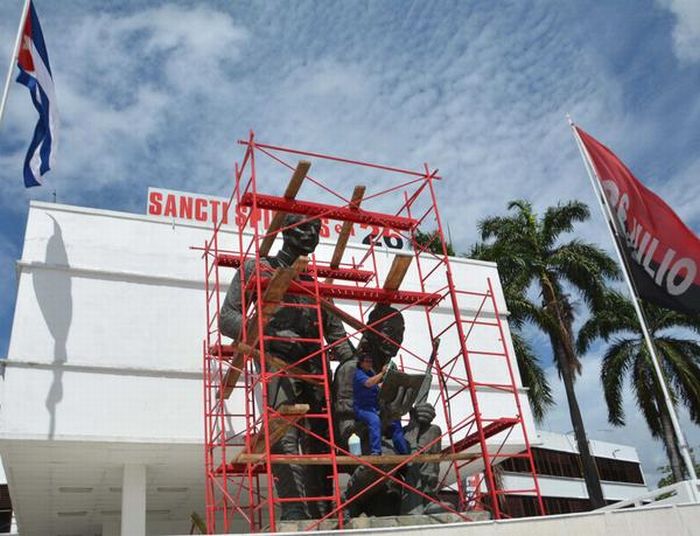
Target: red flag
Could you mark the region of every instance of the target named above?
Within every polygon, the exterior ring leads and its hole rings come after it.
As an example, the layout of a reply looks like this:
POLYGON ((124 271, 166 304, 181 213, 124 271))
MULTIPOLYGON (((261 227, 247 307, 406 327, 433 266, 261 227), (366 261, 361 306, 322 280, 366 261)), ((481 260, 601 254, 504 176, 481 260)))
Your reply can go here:
POLYGON ((617 228, 622 238, 621 248, 640 297, 650 302, 691 315, 700 314, 700 276, 697 271, 700 260, 700 238, 688 228, 662 199, 638 181, 624 164, 612 151, 578 127, 575 127, 593 164, 595 171, 612 210, 617 228))

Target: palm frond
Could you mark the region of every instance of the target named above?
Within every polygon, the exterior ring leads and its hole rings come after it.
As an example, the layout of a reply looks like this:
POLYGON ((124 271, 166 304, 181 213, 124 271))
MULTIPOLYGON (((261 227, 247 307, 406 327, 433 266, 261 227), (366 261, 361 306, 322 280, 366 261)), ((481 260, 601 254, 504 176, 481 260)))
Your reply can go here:
POLYGON ((667 329, 679 328, 685 328, 700 334, 700 315, 692 316, 651 304, 645 303, 644 308, 645 313, 652 327, 655 331, 667 329))
POLYGON ((682 339, 670 337, 659 337, 654 341, 662 358, 666 377, 671 384, 680 401, 687 409, 693 422, 700 425, 700 344, 694 340, 682 339))
POLYGON ((622 391, 626 374, 633 364, 639 348, 638 341, 627 339, 619 339, 609 347, 603 357, 601 365, 601 380, 608 411, 608 421, 615 426, 621 426, 625 425, 622 391))
POLYGON ((595 310, 603 307, 605 295, 607 288, 607 280, 620 278, 620 271, 616 263, 603 251, 594 245, 574 240, 555 248, 549 258, 549 265, 574 286, 579 292, 589 307, 595 310))
POLYGON ((541 234, 544 247, 550 247, 554 244, 558 236, 563 233, 573 231, 573 222, 581 222, 587 220, 590 216, 590 211, 586 204, 578 201, 571 201, 564 204, 559 203, 556 207, 549 207, 546 211, 542 219, 542 229, 541 234))
POLYGON ((650 358, 645 346, 641 346, 638 357, 635 360, 632 372, 632 385, 637 405, 641 411, 653 437, 663 437, 663 429, 659 412, 659 397, 657 381, 654 373, 651 367, 650 358))
POLYGON ((606 290, 601 307, 594 312, 579 330, 577 341, 577 348, 580 353, 585 353, 596 339, 600 338, 607 342, 612 335, 627 332, 640 334, 640 326, 632 302, 620 293, 614 291, 606 290))
POLYGON ((544 417, 547 410, 555 403, 546 376, 538 358, 528 343, 519 332, 513 331, 511 334, 516 357, 522 380, 524 386, 528 388, 528 396, 534 417, 537 422, 541 422, 544 417))
POLYGON ((504 236, 506 237, 513 231, 521 227, 521 221, 515 217, 492 217, 480 221, 477 226, 481 234, 481 239, 485 241, 493 238, 497 239, 504 236))
POLYGON ((509 201, 507 205, 507 209, 511 210, 517 207, 519 214, 529 217, 534 216, 532 208, 532 203, 528 201, 523 199, 509 201))

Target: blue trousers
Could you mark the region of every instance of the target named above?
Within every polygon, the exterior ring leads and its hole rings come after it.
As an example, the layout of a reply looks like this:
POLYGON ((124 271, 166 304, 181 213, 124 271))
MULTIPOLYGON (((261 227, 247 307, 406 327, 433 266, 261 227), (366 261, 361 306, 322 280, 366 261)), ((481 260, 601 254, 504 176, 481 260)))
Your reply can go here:
MULTIPOLYGON (((381 454, 381 439, 382 435, 381 422, 379 415, 376 411, 356 408, 355 413, 356 419, 366 424, 368 428, 370 441, 371 455, 377 455, 381 454)), ((410 449, 404 437, 402 426, 399 420, 394 420, 389 424, 388 431, 392 439, 395 452, 399 454, 409 454, 410 449)))

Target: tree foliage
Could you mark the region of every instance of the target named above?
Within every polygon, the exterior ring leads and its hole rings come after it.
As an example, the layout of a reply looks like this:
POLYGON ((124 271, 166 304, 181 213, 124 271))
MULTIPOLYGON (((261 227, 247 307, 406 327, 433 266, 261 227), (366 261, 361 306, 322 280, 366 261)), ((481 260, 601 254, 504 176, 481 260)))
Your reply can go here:
MULTIPOLYGON (((606 306, 600 310, 583 325, 579 333, 577 344, 580 352, 586 352, 597 338, 609 343, 602 360, 601 376, 610 424, 622 427, 625 423, 623 392, 625 380, 630 382, 637 406, 640 410, 653 437, 660 438, 664 443, 674 477, 678 480, 683 478, 683 469, 664 399, 632 302, 619 293, 611 292, 606 296, 606 306)), ((686 338, 676 335, 682 328, 700 335, 700 318, 692 317, 654 305, 646 304, 644 310, 651 337, 674 405, 681 404, 687 409, 691 419, 695 424, 700 424, 700 344, 696 338, 686 338)))
MULTIPOLYGON (((425 232, 420 230, 416 230, 415 235, 415 241, 422 246, 427 246, 427 250, 437 255, 442 255, 443 252, 438 230, 436 230, 425 232)), ((452 243, 446 240, 446 245, 447 255, 451 256, 455 256, 455 252, 452 243)))
MULTIPOLYGON (((573 325, 578 304, 569 292, 575 292, 588 309, 595 311, 604 306, 609 280, 619 278, 619 270, 616 264, 603 250, 592 244, 579 240, 560 241, 561 235, 573 231, 576 223, 585 221, 590 216, 588 207, 584 203, 574 201, 549 207, 540 218, 528 201, 516 200, 508 204, 508 215, 486 218, 479 225, 482 242, 473 247, 470 254, 478 258, 497 262, 514 330, 517 336, 524 323, 534 325, 546 334, 551 343, 555 364, 564 383, 572 422, 583 461, 587 487, 594 506, 602 506, 602 492, 589 449, 582 418, 574 390, 575 377, 581 372, 581 362, 574 343, 573 325), (539 300, 532 300, 530 291, 535 287, 539 300)), ((543 374, 540 379, 523 374, 524 378, 540 383, 545 409, 548 404, 546 394, 549 389, 543 374)))

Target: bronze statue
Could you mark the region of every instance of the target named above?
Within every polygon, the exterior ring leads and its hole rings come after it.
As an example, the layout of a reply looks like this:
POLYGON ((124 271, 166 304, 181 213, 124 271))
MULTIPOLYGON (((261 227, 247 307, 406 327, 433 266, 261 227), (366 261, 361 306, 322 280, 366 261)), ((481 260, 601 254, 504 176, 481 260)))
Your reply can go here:
MULTIPOLYGON (((349 436, 354 432, 362 439, 363 454, 370 454, 369 438, 364 424, 356 420, 353 408, 353 381, 359 360, 366 356, 372 356, 374 370, 381 370, 396 355, 404 337, 405 324, 402 314, 391 306, 379 304, 369 314, 367 323, 380 333, 366 331, 359 345, 356 355, 342 362, 336 370, 332 388, 336 431, 336 440, 340 448, 347 449, 349 436)), ((380 416, 385 427, 410 411, 410 422, 403 432, 411 450, 415 451, 441 435, 440 427, 431 424, 435 416, 434 408, 425 402, 427 393, 424 387, 425 375, 408 375, 394 370, 387 374, 384 385, 380 391, 380 416)), ((389 480, 370 489, 350 505, 348 509, 349 516, 356 516, 363 512, 369 515, 421 514, 430 501, 389 480)), ((435 493, 438 483, 439 463, 413 463, 395 475, 428 495, 435 493)), ((354 469, 345 494, 345 499, 352 498, 382 476, 370 467, 360 465, 354 469)), ((382 443, 382 453, 393 453, 392 444, 385 438, 382 443)), ((441 444, 439 440, 429 449, 430 453, 440 452, 441 444)), ((392 466, 381 466, 387 472, 392 466)))
MULTIPOLYGON (((266 342, 266 351, 292 364, 321 348, 317 343, 296 341, 292 339, 319 339, 316 307, 283 307, 277 310, 265 329, 265 335, 282 338, 266 342)), ((276 268, 291 266, 298 257, 313 253, 319 241, 320 221, 316 219, 308 221, 297 215, 287 215, 283 225, 283 246, 276 256, 264 257, 260 260, 261 268, 269 270, 268 278, 276 268)), ((331 495, 329 473, 316 466, 273 464, 273 471, 278 497, 285 498, 331 495)), ((303 380, 282 376, 275 376, 268 385, 268 405, 276 409, 285 404, 305 403, 309 405, 311 414, 321 414, 326 403, 323 389, 303 380)), ((241 276, 239 268, 228 290, 219 317, 219 326, 222 334, 238 341, 243 320, 241 293, 241 276)), ((292 426, 272 448, 272 452, 277 454, 326 453, 330 450, 324 443, 292 426)), ((281 503, 281 520, 294 520, 323 517, 327 507, 327 503, 315 501, 307 502, 296 501, 281 503)), ((324 337, 329 344, 347 337, 342 322, 335 316, 323 311, 322 317, 324 337)), ((309 418, 302 425, 322 438, 329 438, 327 423, 321 418, 309 418)), ((298 366, 310 374, 322 374, 323 368, 320 353, 298 366)), ((340 360, 352 358, 354 351, 352 346, 347 340, 334 346, 333 351, 340 360)), ((288 294, 284 298, 285 303, 313 303, 312 297, 288 294)), ((255 273, 255 260, 247 260, 244 265, 246 283, 255 273)), ((252 293, 245 298, 248 304, 253 297, 252 293)), ((300 278, 311 278, 306 274, 300 278)))
MULTIPOLYGON (((348 449, 348 439, 354 431, 363 439, 363 453, 370 454, 366 426, 356 420, 353 405, 353 378, 357 369, 358 356, 371 356, 373 370, 380 370, 396 355, 403 340, 405 326, 402 313, 387 305, 376 305, 367 319, 380 334, 368 330, 364 333, 357 352, 347 340, 334 346, 332 351, 341 362, 334 374, 332 396, 336 443, 343 449, 348 449)), ((435 414, 433 407, 425 403, 425 379, 423 375, 410 375, 389 369, 379 396, 381 422, 386 426, 410 412, 410 423, 402 430, 412 452, 441 435, 440 428, 431 424, 435 414)), ((318 339, 317 310, 312 307, 281 306, 265 327, 265 335, 280 338, 265 343, 266 351, 291 364, 320 349, 320 344, 295 339, 318 339)), ((277 255, 260 258, 260 269, 269 277, 276 268, 291 266, 299 256, 312 254, 319 242, 320 221, 316 220, 304 221, 300 216, 288 215, 284 221, 283 245, 277 255)), ((279 498, 297 498, 332 495, 329 468, 310 465, 286 464, 273 464, 276 490, 279 498)), ((401 513, 421 513, 429 501, 388 480, 377 486, 351 505, 350 514, 357 515, 363 511, 371 515, 393 515, 401 513), (368 501, 370 496, 382 495, 382 501, 368 501)), ((311 414, 321 414, 326 403, 322 389, 308 382, 282 375, 274 377, 268 385, 268 404, 277 410, 281 405, 303 403, 309 405, 311 414)), ((219 326, 222 334, 238 341, 243 320, 242 305, 241 273, 239 268, 229 288, 219 315, 219 326)), ((278 454, 298 454, 329 453, 329 446, 292 426, 272 448, 272 452, 278 454)), ((435 493, 438 484, 439 464, 412 463, 408 465, 399 477, 426 494, 435 493)), ((323 517, 329 505, 324 501, 293 501, 281 503, 281 520, 297 520, 323 517)), ((352 474, 345 497, 352 497, 381 476, 367 466, 356 466, 352 474)), ((322 310, 323 335, 330 345, 346 337, 342 323, 336 316, 322 310)), ((327 424, 323 419, 309 418, 301 425, 320 437, 329 438, 327 424)), ((312 374, 322 374, 323 365, 320 354, 301 363, 299 367, 312 374)), ((312 303, 312 297, 288 294, 284 298, 285 303, 312 303)), ((255 275, 255 260, 247 260, 243 267, 246 282, 255 275)), ((382 453, 393 452, 391 443, 383 439, 382 453)), ((440 440, 429 451, 440 452, 440 440)), ((246 295, 246 304, 254 297, 252 292, 246 295)))

